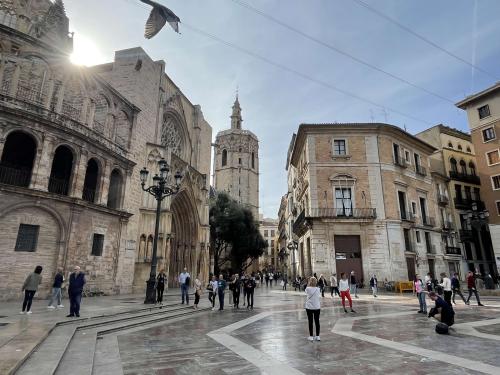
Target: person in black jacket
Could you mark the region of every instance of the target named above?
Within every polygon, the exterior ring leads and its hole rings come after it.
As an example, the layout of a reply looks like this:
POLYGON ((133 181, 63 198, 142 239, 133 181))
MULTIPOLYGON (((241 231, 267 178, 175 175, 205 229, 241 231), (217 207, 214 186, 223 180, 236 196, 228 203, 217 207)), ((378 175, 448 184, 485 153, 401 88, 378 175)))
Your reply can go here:
POLYGON ((441 322, 447 324, 445 325, 452 326, 454 323, 454 317, 455 313, 451 305, 443 299, 435 292, 429 292, 429 298, 435 302, 435 307, 430 310, 428 317, 432 317, 441 322))
POLYGON ((241 282, 240 278, 238 274, 235 274, 233 280, 232 284, 233 302, 233 308, 238 309, 239 309, 239 301, 241 289, 241 282))
POLYGON ((70 302, 70 313, 66 317, 80 317, 80 305, 84 286, 86 282, 85 278, 85 274, 81 271, 79 266, 74 266, 74 272, 70 274, 69 281, 68 291, 70 302))
POLYGON ((452 295, 452 300, 453 304, 457 304, 455 302, 455 295, 458 294, 462 299, 465 304, 467 304, 467 302, 461 291, 459 278, 458 273, 455 272, 452 278, 451 277, 452 295))
POLYGON ((156 303, 158 304, 162 304, 163 296, 165 285, 166 277, 167 277, 163 269, 162 269, 157 276, 156 281, 157 298, 156 303))
POLYGON ((246 289, 247 303, 247 309, 252 309, 253 311, 254 294, 254 290, 256 286, 255 279, 254 277, 250 277, 245 280, 244 288, 246 289))
POLYGON ((52 287, 52 292, 51 297, 49 303, 47 307, 50 309, 54 309, 56 307, 52 304, 57 300, 57 307, 61 308, 65 306, 62 305, 62 293, 61 291, 62 285, 64 281, 63 270, 59 268, 54 278, 54 281, 52 287))

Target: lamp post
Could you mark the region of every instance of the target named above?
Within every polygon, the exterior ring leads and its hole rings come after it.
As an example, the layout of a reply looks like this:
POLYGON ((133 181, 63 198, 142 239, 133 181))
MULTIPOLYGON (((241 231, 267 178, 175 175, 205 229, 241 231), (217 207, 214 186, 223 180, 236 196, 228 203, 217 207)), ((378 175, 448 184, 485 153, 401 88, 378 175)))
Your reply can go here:
POLYGON ((154 196, 155 200, 157 201, 156 214, 155 229, 151 264, 150 277, 147 282, 146 297, 144 303, 147 304, 154 304, 156 301, 155 287, 157 263, 157 249, 159 232, 159 228, 161 208, 161 203, 164 198, 175 194, 178 192, 182 178, 182 175, 178 171, 174 176, 175 182, 175 186, 167 186, 167 180, 170 174, 170 169, 165 159, 163 158, 158 161, 159 174, 155 174, 153 178, 153 183, 150 187, 145 187, 149 172, 145 167, 140 172, 140 178, 142 190, 154 196))

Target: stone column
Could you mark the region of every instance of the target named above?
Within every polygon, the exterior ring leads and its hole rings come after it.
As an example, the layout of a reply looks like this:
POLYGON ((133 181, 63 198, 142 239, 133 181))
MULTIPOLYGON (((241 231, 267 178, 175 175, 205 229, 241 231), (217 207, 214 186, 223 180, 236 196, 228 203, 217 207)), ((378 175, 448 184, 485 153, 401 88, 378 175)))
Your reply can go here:
POLYGON ((99 191, 100 193, 100 199, 97 200, 98 203, 105 206, 107 205, 108 196, 110 180, 111 169, 111 165, 109 161, 107 160, 106 159, 100 179, 99 185, 100 185, 99 191))
POLYGON ((86 170, 88 157, 88 154, 86 149, 82 147, 79 154, 75 159, 73 163, 71 185, 71 187, 68 195, 75 198, 82 198, 83 187, 86 170))
POLYGON ((9 93, 9 95, 15 97, 17 93, 21 69, 20 65, 18 65, 16 64, 15 70, 12 78, 11 85, 9 93))
POLYGON ((54 145, 56 141, 55 137, 51 136, 44 136, 43 144, 38 146, 34 164, 30 187, 35 190, 48 191, 48 187, 52 164, 52 161, 54 153, 54 145))

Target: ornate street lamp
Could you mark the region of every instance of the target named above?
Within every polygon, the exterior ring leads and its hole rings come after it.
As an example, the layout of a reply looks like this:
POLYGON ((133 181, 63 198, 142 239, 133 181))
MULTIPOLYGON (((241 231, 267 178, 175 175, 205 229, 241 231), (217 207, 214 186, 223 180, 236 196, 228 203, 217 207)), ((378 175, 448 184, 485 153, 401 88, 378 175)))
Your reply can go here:
POLYGON ((167 186, 170 169, 165 159, 163 158, 158 161, 159 174, 155 174, 153 178, 153 183, 150 187, 145 187, 149 172, 145 167, 140 172, 140 178, 142 190, 154 196, 157 202, 155 228, 152 257, 151 264, 150 277, 147 282, 146 297, 144 303, 147 304, 154 304, 156 301, 155 285, 156 281, 157 257, 157 249, 159 233, 159 228, 161 208, 161 202, 166 197, 176 194, 179 190, 182 178, 181 174, 178 170, 174 176, 175 182, 174 186, 167 186))

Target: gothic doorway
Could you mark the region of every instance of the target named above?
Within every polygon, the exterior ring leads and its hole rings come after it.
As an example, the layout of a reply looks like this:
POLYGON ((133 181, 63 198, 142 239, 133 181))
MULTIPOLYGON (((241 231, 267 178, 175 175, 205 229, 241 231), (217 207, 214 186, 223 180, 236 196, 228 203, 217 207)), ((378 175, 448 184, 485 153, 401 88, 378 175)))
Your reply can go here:
POLYGON ((168 259, 168 271, 169 285, 173 287, 178 287, 178 277, 185 266, 192 277, 192 281, 200 275, 200 250, 198 238, 198 214, 193 202, 186 190, 181 190, 173 199, 171 206, 172 218, 170 246, 170 253, 168 259))

